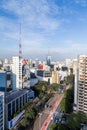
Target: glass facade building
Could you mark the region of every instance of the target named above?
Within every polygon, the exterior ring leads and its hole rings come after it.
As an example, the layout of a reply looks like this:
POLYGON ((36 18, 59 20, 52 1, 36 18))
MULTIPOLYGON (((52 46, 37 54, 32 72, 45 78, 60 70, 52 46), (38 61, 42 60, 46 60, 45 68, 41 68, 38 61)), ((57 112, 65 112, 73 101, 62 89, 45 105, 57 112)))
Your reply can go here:
POLYGON ((4 93, 2 92, 0 92, 0 130, 4 130, 4 93))
POLYGON ((4 71, 0 71, 0 91, 5 91, 6 87, 6 72, 4 71))

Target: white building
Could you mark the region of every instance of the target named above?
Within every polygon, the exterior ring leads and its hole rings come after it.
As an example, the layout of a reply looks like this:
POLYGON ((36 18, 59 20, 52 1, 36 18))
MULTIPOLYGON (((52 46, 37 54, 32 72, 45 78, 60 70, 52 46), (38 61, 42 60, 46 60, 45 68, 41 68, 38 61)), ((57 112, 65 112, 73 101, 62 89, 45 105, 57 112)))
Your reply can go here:
POLYGON ((72 68, 72 63, 73 63, 71 59, 67 59, 65 60, 65 64, 68 68, 72 68))
POLYGON ((77 93, 78 87, 78 68, 75 72, 75 76, 74 87, 74 103, 73 110, 76 111, 77 111, 78 102, 77 98, 78 99, 77 93))
POLYGON ((78 68, 79 66, 78 79, 78 84, 77 88, 78 86, 77 91, 77 99, 78 103, 77 107, 78 111, 79 111, 83 112, 87 114, 87 55, 80 55, 79 58, 79 63, 78 68))
POLYGON ((73 62, 72 66, 73 70, 73 74, 75 74, 78 66, 78 60, 77 59, 73 59, 73 62))
POLYGON ((18 89, 22 88, 22 59, 21 59, 17 56, 13 57, 12 58, 12 85, 13 89, 17 89, 18 87, 18 89))
POLYGON ((4 130, 4 92, 0 92, 0 130, 4 130))

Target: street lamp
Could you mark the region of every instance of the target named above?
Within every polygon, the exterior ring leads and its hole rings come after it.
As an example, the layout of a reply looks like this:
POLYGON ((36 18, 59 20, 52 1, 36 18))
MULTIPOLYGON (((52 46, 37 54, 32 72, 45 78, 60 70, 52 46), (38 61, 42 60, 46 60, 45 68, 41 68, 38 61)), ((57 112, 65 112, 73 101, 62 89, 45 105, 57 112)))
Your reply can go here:
POLYGON ((39 115, 39 130, 40 130, 41 126, 41 119, 42 113, 38 113, 39 115))

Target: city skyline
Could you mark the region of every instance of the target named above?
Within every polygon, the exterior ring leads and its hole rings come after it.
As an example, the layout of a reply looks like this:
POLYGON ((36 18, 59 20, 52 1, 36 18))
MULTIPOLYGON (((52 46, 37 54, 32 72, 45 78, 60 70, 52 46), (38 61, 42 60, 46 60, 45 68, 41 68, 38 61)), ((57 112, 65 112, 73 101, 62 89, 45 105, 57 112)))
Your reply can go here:
POLYGON ((86 25, 87 17, 87 1, 85 0, 57 0, 51 1, 53 0, 39 0, 41 1, 33 0, 32 1, 28 0, 26 1, 22 0, 16 1, 18 0, 2 0, 4 1, 0 1, 0 40, 1 44, 0 51, 0 58, 5 57, 3 58, 7 57, 8 58, 13 56, 14 55, 18 55, 19 49, 18 50, 19 40, 20 23, 21 21, 22 29, 22 47, 23 57, 45 59, 49 49, 51 56, 52 54, 52 59, 61 60, 67 58, 75 58, 80 54, 84 54, 86 53, 87 43, 87 36, 86 38, 87 30, 87 23, 86 25))

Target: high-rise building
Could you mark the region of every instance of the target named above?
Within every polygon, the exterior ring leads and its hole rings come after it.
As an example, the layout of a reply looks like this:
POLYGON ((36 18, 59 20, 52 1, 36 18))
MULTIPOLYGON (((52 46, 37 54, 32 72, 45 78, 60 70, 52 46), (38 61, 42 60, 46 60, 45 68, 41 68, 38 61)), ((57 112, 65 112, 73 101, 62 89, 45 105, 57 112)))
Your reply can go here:
POLYGON ((81 111, 87 114, 87 55, 80 55, 79 58, 79 63, 78 67, 79 69, 78 73, 78 77, 77 92, 77 110, 80 111, 81 111))
POLYGON ((6 91, 7 83, 6 76, 7 78, 6 73, 6 71, 0 70, 0 91, 4 91, 5 92, 6 91))
POLYGON ((4 92, 0 92, 0 130, 4 130, 4 92))
POLYGON ((51 57, 50 52, 49 50, 46 58, 47 65, 50 66, 51 64, 51 57))
POLYGON ((46 59, 48 67, 49 66, 51 65, 51 56, 49 55, 47 55, 46 59))
POLYGON ((74 103, 73 110, 76 111, 77 111, 78 101, 77 102, 78 97, 77 99, 78 93, 77 95, 78 85, 78 69, 76 69, 74 73, 75 77, 74 84, 74 103))
POLYGON ((19 56, 14 56, 16 57, 12 57, 12 85, 13 89, 17 89, 15 88, 21 89, 22 87, 22 59, 19 58, 19 56))

